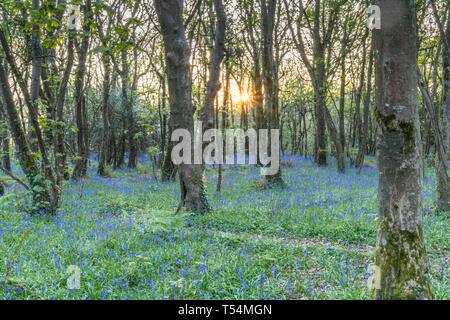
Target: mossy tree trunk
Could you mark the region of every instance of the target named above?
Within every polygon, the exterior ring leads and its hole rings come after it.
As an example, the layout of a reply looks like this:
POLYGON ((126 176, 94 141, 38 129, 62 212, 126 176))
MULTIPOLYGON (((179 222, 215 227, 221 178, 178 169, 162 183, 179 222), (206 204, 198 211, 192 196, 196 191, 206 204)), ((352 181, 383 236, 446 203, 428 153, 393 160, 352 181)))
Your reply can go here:
MULTIPOLYGON (((60 204, 61 189, 58 183, 58 179, 54 176, 55 171, 52 167, 49 159, 49 151, 46 146, 39 121, 38 103, 41 86, 42 66, 43 62, 40 27, 38 24, 33 23, 32 31, 29 40, 31 50, 32 66, 31 79, 29 87, 22 74, 17 66, 8 41, 4 32, 0 29, 0 40, 2 51, 2 56, 7 62, 18 85, 21 90, 26 105, 28 109, 29 123, 31 129, 30 141, 26 140, 25 126, 20 122, 8 81, 8 69, 6 65, 2 66, 0 83, 9 127, 19 153, 19 160, 22 168, 28 179, 33 198, 33 211, 40 211, 53 212, 60 204), (35 144, 40 153, 42 164, 40 168, 33 154, 33 146, 35 144)), ((39 12, 40 4, 40 0, 32 0, 32 7, 35 12, 39 12)), ((28 14, 24 9, 23 15, 28 14)))
POLYGON ((374 30, 376 78, 376 107, 375 114, 379 127, 377 147, 379 175, 378 200, 379 205, 377 245, 374 263, 379 270, 379 285, 372 290, 372 298, 387 299, 416 299, 432 297, 427 276, 427 262, 423 228, 423 185, 420 129, 417 87, 418 82, 417 63, 417 38, 415 5, 413 0, 378 0, 374 3, 381 8, 381 30, 374 30))
POLYGON ((441 125, 442 130, 443 150, 442 149, 443 156, 441 157, 436 153, 437 184, 437 197, 436 202, 440 209, 446 211, 450 211, 450 184, 449 177, 447 173, 450 156, 449 152, 450 150, 450 54, 449 50, 450 46, 450 10, 447 10, 448 14, 445 38, 442 40, 447 42, 447 46, 444 46, 443 55, 443 71, 444 77, 443 81, 444 83, 443 87, 444 101, 440 115, 442 126, 441 125))
MULTIPOLYGON (((189 57, 190 55, 190 48, 185 35, 185 30, 183 18, 183 1, 177 0, 154 0, 155 6, 163 36, 168 79, 170 114, 170 126, 172 130, 185 129, 189 131, 191 138, 194 138, 194 108, 192 104, 192 86, 189 57)), ((209 211, 209 205, 206 196, 202 172, 202 168, 200 164, 189 164, 183 163, 178 166, 178 170, 180 183, 180 199, 183 206, 190 211, 209 211)), ((194 148, 192 144, 191 154, 194 154, 194 148)))
POLYGON ((6 65, 0 57, 0 96, 3 101, 4 111, 8 124, 11 133, 16 147, 18 159, 25 174, 32 193, 32 199, 33 211, 38 212, 44 211, 49 213, 52 209, 50 189, 45 181, 45 177, 41 172, 29 145, 27 141, 25 133, 21 125, 18 113, 13 100, 13 95, 9 86, 8 81, 6 65))

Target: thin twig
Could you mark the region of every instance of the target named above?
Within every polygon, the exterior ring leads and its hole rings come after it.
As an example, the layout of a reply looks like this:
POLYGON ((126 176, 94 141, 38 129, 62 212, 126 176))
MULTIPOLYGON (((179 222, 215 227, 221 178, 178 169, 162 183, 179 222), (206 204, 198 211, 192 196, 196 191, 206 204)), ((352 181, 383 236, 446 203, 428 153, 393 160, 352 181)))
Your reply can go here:
POLYGON ((30 190, 30 187, 25 183, 14 175, 9 171, 7 169, 0 165, 0 169, 12 178, 21 185, 27 190, 30 190))

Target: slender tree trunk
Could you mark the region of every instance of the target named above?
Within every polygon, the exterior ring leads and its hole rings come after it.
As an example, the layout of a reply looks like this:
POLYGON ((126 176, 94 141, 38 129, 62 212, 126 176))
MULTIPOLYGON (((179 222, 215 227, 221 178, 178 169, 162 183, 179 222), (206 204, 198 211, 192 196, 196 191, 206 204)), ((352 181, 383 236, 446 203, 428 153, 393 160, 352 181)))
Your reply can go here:
POLYGON ((57 124, 56 127, 56 131, 54 135, 55 151, 55 162, 58 179, 64 178, 66 180, 70 179, 67 163, 67 157, 65 148, 64 129, 64 106, 67 88, 74 62, 74 37, 71 33, 69 36, 68 49, 68 54, 66 67, 64 71, 63 78, 58 88, 56 102, 56 115, 55 119, 57 124))
POLYGON ((347 45, 347 23, 345 23, 343 32, 344 32, 343 38, 341 44, 342 44, 341 55, 341 70, 340 89, 339 112, 339 136, 340 142, 342 146, 343 152, 345 152, 346 141, 345 132, 345 105, 346 83, 346 64, 347 50, 348 52, 347 45))
MULTIPOLYGON (((277 5, 277 0, 261 0, 262 24, 263 48, 263 65, 265 104, 265 118, 267 122, 267 127, 271 130, 279 130, 280 127, 279 122, 278 97, 277 74, 276 76, 277 68, 274 59, 274 42, 273 44, 274 32, 275 16, 277 5)), ((269 175, 265 176, 265 180, 271 185, 278 186, 283 186, 284 182, 282 178, 281 166, 275 175, 269 175)), ((280 141, 271 141, 269 136, 269 150, 272 143, 280 144, 280 141)))
MULTIPOLYGON (((224 61, 225 69, 225 84, 223 97, 222 110, 222 130, 224 130, 228 127, 229 123, 228 118, 228 105, 230 88, 231 78, 229 62, 230 57, 228 52, 225 49, 225 63, 224 61)), ((216 194, 221 192, 223 176, 223 165, 219 163, 218 170, 218 178, 216 188, 216 194)), ((225 142, 223 145, 225 149, 225 142)))
POLYGON ((359 148, 356 165, 360 168, 358 172, 360 172, 362 168, 364 163, 364 159, 368 149, 367 146, 368 127, 369 121, 369 114, 370 102, 372 90, 372 83, 373 61, 373 45, 370 51, 369 64, 367 83, 367 90, 364 103, 363 120, 363 124, 362 137, 359 148))
POLYGON ((158 99, 158 111, 160 126, 160 156, 158 160, 158 166, 161 170, 162 164, 164 160, 164 154, 166 150, 167 134, 166 135, 167 121, 167 117, 165 113, 166 89, 166 80, 165 76, 161 75, 160 79, 161 87, 160 85, 161 91, 161 98, 158 99))
MULTIPOLYGON (((255 119, 256 129, 258 136, 259 140, 259 129, 266 129, 266 120, 264 114, 263 104, 262 81, 260 61, 260 54, 258 48, 254 47, 254 80, 253 78, 254 85, 253 100, 255 111, 255 119)), ((257 162, 260 166, 259 160, 259 156, 257 162)))
MULTIPOLYGON (((89 155, 88 125, 87 120, 86 108, 85 91, 84 93, 85 84, 86 64, 89 45, 89 36, 90 26, 87 22, 83 28, 84 33, 78 53, 78 65, 75 77, 75 90, 74 97, 76 114, 77 134, 78 157, 72 175, 72 179, 77 179, 84 178, 87 173, 87 166, 89 155)), ((86 0, 85 8, 84 9, 85 16, 86 18, 91 11, 91 0, 86 0)))
MULTIPOLYGON (((11 165, 9 145, 9 137, 7 127, 6 115, 5 115, 3 106, 1 106, 0 109, 0 145, 2 152, 2 165, 6 170, 11 171, 11 165)), ((3 104, 2 99, 0 99, 0 104, 3 104)), ((1 90, 0 92, 0 98, 1 96, 1 90)))
POLYGON ((171 122, 169 118, 168 135, 169 139, 167 145, 167 147, 165 151, 164 158, 161 170, 161 177, 162 181, 171 181, 175 180, 176 175, 177 171, 177 167, 173 164, 171 157, 172 150, 174 145, 170 138, 172 134, 173 131, 171 127, 171 122))
MULTIPOLYGON (((119 168, 122 167, 125 161, 125 153, 126 137, 124 133, 123 133, 118 136, 119 141, 118 142, 116 155, 115 160, 115 168, 119 168)), ((122 129, 123 131, 123 127, 122 125, 122 129)))
POLYGON ((424 235, 423 186, 420 127, 418 110, 417 79, 417 34, 415 5, 413 0, 376 0, 375 4, 381 8, 382 16, 382 29, 373 31, 376 73, 376 106, 375 115, 379 126, 378 143, 378 161, 379 175, 378 198, 379 208, 377 242, 375 264, 378 269, 376 283, 372 293, 372 298, 391 299, 412 299, 431 298, 432 296, 427 276, 427 261, 424 235))
POLYGON ((33 211, 38 213, 45 210, 47 212, 52 210, 52 201, 49 188, 45 182, 45 176, 41 174, 37 163, 26 139, 25 133, 23 129, 13 100, 13 96, 9 85, 6 66, 2 58, 0 56, 0 90, 2 101, 3 99, 4 112, 6 116, 9 128, 15 143, 18 158, 21 166, 27 178, 28 183, 32 192, 32 199, 33 211))
POLYGON ((316 141, 315 145, 317 151, 315 157, 317 164, 321 166, 327 165, 327 152, 326 125, 325 114, 324 116, 326 105, 326 92, 325 57, 325 52, 320 34, 320 28, 321 0, 315 0, 315 13, 313 33, 313 57, 315 65, 314 71, 315 73, 315 83, 314 87, 315 101, 316 134, 316 141))
POLYGON ((360 78, 359 86, 356 92, 355 103, 355 108, 356 112, 355 116, 356 124, 355 131, 356 139, 354 139, 358 141, 358 154, 356 160, 356 167, 361 162, 361 158, 363 153, 364 153, 362 149, 366 147, 362 144, 363 136, 363 132, 361 114, 361 103, 364 86, 365 78, 367 55, 366 41, 370 32, 366 28, 366 32, 363 38, 363 43, 362 64, 360 78))
POLYGON ((105 74, 103 82, 102 112, 103 126, 103 133, 102 137, 100 153, 99 158, 99 164, 97 174, 101 176, 105 176, 105 168, 108 150, 108 142, 110 141, 109 137, 111 128, 110 121, 109 99, 111 87, 111 81, 110 77, 111 71, 111 65, 110 58, 107 53, 104 53, 103 58, 103 63, 105 71, 105 74))
MULTIPOLYGON (((31 144, 35 143, 41 154, 43 172, 42 173, 43 179, 50 182, 51 192, 50 203, 46 206, 46 210, 51 211, 55 208, 59 207, 60 203, 60 189, 55 178, 50 162, 47 150, 39 122, 38 101, 40 89, 40 82, 42 67, 42 48, 40 42, 40 37, 39 26, 33 22, 31 42, 32 54, 32 69, 31 86, 29 90, 23 77, 16 65, 16 63, 10 49, 4 33, 0 29, 0 40, 4 55, 22 91, 29 113, 29 122, 33 133, 30 137, 31 141, 29 147, 32 151, 31 144)), ((33 0, 33 9, 38 10, 40 6, 40 0, 33 0)), ((5 103, 8 108, 8 94, 5 90, 5 103)), ((5 65, 4 74, 4 78, 7 79, 7 69, 5 65)), ((4 85, 10 90, 7 83, 4 85)), ((25 130, 21 131, 25 134, 25 130)), ((13 101, 12 96, 10 101, 13 101)))
POLYGON ((322 110, 324 110, 326 123, 332 140, 335 146, 336 150, 336 158, 337 162, 338 172, 344 174, 345 172, 345 168, 344 149, 339 138, 339 133, 334 123, 331 115, 327 107, 326 107, 322 110))
POLYGON ((217 93, 220 88, 220 78, 221 72, 220 68, 224 55, 225 36, 226 22, 226 18, 222 2, 222 0, 214 0, 214 6, 217 18, 215 42, 209 73, 209 78, 207 82, 206 95, 203 107, 201 111, 202 128, 204 132, 214 128, 214 103, 217 93))
MULTIPOLYGON (((201 119, 203 123, 203 132, 214 128, 214 101, 220 88, 220 80, 221 72, 220 67, 225 55, 225 41, 226 21, 226 17, 223 5, 222 0, 214 0, 214 8, 217 16, 216 29, 215 42, 210 69, 209 79, 208 79, 206 95, 203 108, 201 114, 201 119)), ((217 192, 220 192, 222 176, 222 164, 219 162, 219 177, 217 187, 217 192)), ((203 165, 201 170, 205 171, 205 165, 203 165)), ((216 121, 216 125, 218 126, 218 121, 216 121)))
POLYGON ((123 49, 121 53, 122 57, 122 99, 123 107, 126 113, 127 117, 126 126, 128 134, 129 151, 128 164, 128 168, 136 168, 136 160, 137 154, 135 136, 135 125, 133 113, 133 102, 129 88, 130 73, 129 70, 128 54, 127 49, 123 49))

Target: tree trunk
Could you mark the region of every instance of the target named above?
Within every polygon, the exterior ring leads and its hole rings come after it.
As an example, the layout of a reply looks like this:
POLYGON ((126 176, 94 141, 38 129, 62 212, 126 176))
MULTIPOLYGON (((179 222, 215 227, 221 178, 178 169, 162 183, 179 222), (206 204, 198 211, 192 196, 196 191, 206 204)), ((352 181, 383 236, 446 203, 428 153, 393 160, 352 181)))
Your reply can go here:
MULTIPOLYGON (((175 180, 176 175, 177 171, 177 168, 173 163, 171 159, 171 155, 173 147, 173 142, 169 139, 167 147, 165 151, 163 165, 162 163, 161 174, 161 180, 164 181, 171 181, 175 180)), ((168 135, 170 139, 170 137, 173 131, 170 128, 170 124, 169 127, 168 135)))
MULTIPOLYGON (((9 141, 9 137, 7 127, 6 115, 4 113, 4 108, 0 106, 0 145, 2 152, 2 165, 6 170, 11 171, 11 162, 10 158, 9 141)), ((2 103, 2 99, 0 99, 0 103, 2 103)))
POLYGON ((336 152, 336 156, 338 172, 344 174, 345 172, 345 168, 344 149, 339 138, 339 134, 334 123, 331 115, 327 107, 326 107, 322 110, 324 110, 324 114, 328 129, 329 132, 332 140, 335 146, 336 152))
POLYGON ((210 68, 206 91, 206 95, 203 107, 201 113, 202 126, 203 132, 214 128, 214 103, 217 93, 220 88, 220 78, 221 72, 220 68, 224 55, 225 36, 226 22, 226 18, 222 2, 222 0, 214 0, 214 6, 217 18, 216 27, 215 43, 210 68))
POLYGON ((315 64, 315 79, 316 83, 314 87, 315 99, 316 134, 316 146, 317 150, 316 161, 318 165, 327 165, 327 143, 325 130, 326 122, 324 114, 326 106, 326 87, 325 64, 325 51, 321 40, 320 31, 320 14, 321 0, 315 0, 315 12, 313 34, 313 57, 315 64))
POLYGON ((369 121, 369 114, 370 102, 372 89, 373 55, 374 55, 373 50, 373 45, 372 45, 369 56, 369 65, 367 83, 367 90, 364 103, 363 120, 363 124, 362 137, 359 148, 356 164, 359 168, 359 173, 363 166, 366 153, 368 149, 367 146, 368 127, 369 121))
POLYGON ((70 179, 67 163, 67 157, 65 148, 64 131, 64 106, 67 88, 74 62, 74 55, 73 51, 74 47, 74 37, 71 33, 69 36, 67 64, 63 74, 63 78, 58 88, 57 96, 56 101, 56 115, 55 119, 57 124, 56 127, 57 129, 54 135, 55 151, 55 163, 57 172, 58 180, 63 178, 66 180, 70 179))
POLYGON ((361 103, 364 85, 365 79, 365 72, 367 56, 366 41, 370 32, 366 28, 366 32, 363 38, 363 47, 362 64, 359 87, 356 92, 355 103, 355 112, 356 110, 355 117, 356 122, 355 131, 355 138, 357 138, 352 141, 358 140, 358 152, 356 160, 356 166, 360 164, 364 146, 362 145, 363 136, 362 138, 363 132, 362 126, 361 111, 361 103))
MULTIPOLYGON (((37 147, 41 154, 43 172, 40 176, 39 180, 44 179, 50 182, 51 191, 50 203, 46 205, 38 205, 38 207, 44 208, 49 211, 60 206, 60 188, 57 184, 54 174, 54 170, 52 169, 39 122, 38 102, 40 87, 40 82, 42 66, 42 48, 40 42, 39 26, 33 23, 33 30, 31 39, 32 55, 32 69, 31 86, 29 91, 25 80, 17 67, 4 33, 0 29, 0 40, 6 60, 10 66, 18 84, 22 91, 29 113, 29 122, 33 132, 31 143, 27 146, 33 151, 30 145, 37 142, 37 147)), ((8 83, 4 83, 5 87, 4 96, 6 108, 9 108, 8 93, 6 91, 10 90, 8 83)), ((33 0, 33 6, 34 10, 38 10, 40 6, 40 0, 33 0)), ((7 69, 5 65, 3 78, 7 79, 7 69)), ((21 128, 22 131, 25 135, 25 130, 21 128)), ((12 96, 11 97, 12 104, 14 103, 12 96)))
MULTIPOLYGON (((84 87, 86 68, 87 54, 89 46, 89 36, 90 26, 87 22, 83 28, 84 35, 82 39, 80 48, 78 54, 78 65, 75 77, 75 90, 74 97, 76 113, 77 135, 78 157, 72 175, 72 179, 77 179, 84 178, 87 173, 87 164, 89 156, 89 150, 88 127, 86 109, 86 105, 84 87)), ((84 10, 85 16, 86 18, 91 11, 91 0, 86 0, 86 4, 84 10)))
POLYGON ((133 102, 131 94, 129 88, 129 66, 127 49, 123 49, 121 53, 122 63, 122 99, 123 107, 127 116, 127 127, 126 125, 129 147, 128 168, 136 168, 136 160, 137 154, 135 136, 136 131, 133 113, 133 102))
POLYGON ((343 153, 346 148, 345 129, 345 111, 346 77, 346 59, 348 50, 347 47, 347 20, 344 25, 344 33, 342 42, 341 57, 341 71, 340 88, 339 111, 339 139, 342 146, 343 153))
POLYGON ((379 177, 378 196, 379 207, 377 241, 375 264, 378 269, 376 282, 378 282, 372 291, 372 298, 389 299, 410 299, 431 298, 432 296, 427 277, 427 262, 423 228, 423 186, 420 127, 418 109, 417 80, 417 37, 415 5, 413 0, 378 0, 374 3, 381 8, 382 16, 381 30, 373 30, 376 73, 376 107, 375 114, 379 129, 377 141, 379 177))
MULTIPOLYGON (((190 53, 190 48, 186 40, 183 18, 183 1, 179 0, 154 0, 156 10, 161 27, 164 42, 165 54, 169 84, 170 118, 171 127, 173 130, 184 129, 188 131, 192 139, 194 138, 194 122, 193 115, 195 111, 192 104, 192 85, 189 59, 190 53)), ((180 196, 181 204, 187 209, 191 211, 206 211, 210 209, 207 201, 204 184, 201 165, 181 163, 178 168, 180 184, 180 196)), ((192 155, 194 150, 192 144, 191 149, 192 155)))
POLYGON ((109 100, 111 85, 111 78, 110 80, 111 69, 110 58, 107 53, 103 53, 103 62, 105 73, 103 83, 102 111, 103 125, 103 132, 101 144, 101 148, 99 158, 99 162, 97 174, 101 176, 105 176, 105 169, 106 161, 108 150, 108 145, 110 132, 111 128, 109 120, 110 120, 109 100))
MULTIPOLYGON (((442 159, 437 154, 436 159, 437 183, 437 197, 436 201, 439 208, 444 211, 450 211, 450 181, 447 173, 449 160, 450 160, 450 83, 450 53, 444 46, 443 55, 443 83, 444 81, 443 87, 444 101, 441 112, 437 116, 441 119, 443 154, 444 159, 442 159)), ((450 48, 450 9, 447 9, 448 13, 446 31, 446 38, 442 40, 447 42, 446 48, 450 48)))
MULTIPOLYGON (((275 15, 277 4, 277 0, 261 0, 262 24, 263 50, 263 65, 265 106, 265 118, 267 122, 267 127, 271 130, 279 130, 280 126, 279 122, 278 101, 277 67, 276 67, 274 59, 274 42, 273 44, 274 33, 275 15)), ((265 178, 269 185, 279 186, 283 186, 284 182, 282 178, 281 166, 275 175, 267 175, 265 178)), ((270 136, 268 149, 271 149, 271 144, 274 143, 280 144, 280 141, 271 141, 270 136)))
POLYGON ((116 155, 114 163, 114 167, 117 168, 118 168, 122 167, 125 161, 125 150, 126 138, 124 133, 120 134, 118 138, 119 138, 116 155))
POLYGON ((47 212, 52 210, 52 201, 49 189, 45 181, 45 177, 40 171, 37 163, 26 139, 25 133, 23 129, 13 100, 13 96, 9 86, 6 66, 2 58, 0 56, 0 91, 8 124, 17 150, 17 155, 21 166, 27 178, 28 183, 32 192, 32 199, 33 211, 37 213, 43 211, 47 212))

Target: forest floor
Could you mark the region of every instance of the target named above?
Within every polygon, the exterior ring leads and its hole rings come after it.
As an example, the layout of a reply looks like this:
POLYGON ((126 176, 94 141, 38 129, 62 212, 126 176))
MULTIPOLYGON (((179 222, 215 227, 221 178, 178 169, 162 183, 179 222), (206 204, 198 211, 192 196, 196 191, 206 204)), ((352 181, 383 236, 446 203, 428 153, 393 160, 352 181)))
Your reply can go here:
MULTIPOLYGON (((339 175, 334 166, 319 168, 307 158, 286 156, 282 170, 286 189, 265 189, 257 168, 250 166, 225 166, 221 193, 216 193, 217 169, 208 168, 205 179, 210 204, 215 211, 204 215, 180 213, 174 216, 179 197, 178 182, 161 182, 153 179, 147 162, 135 170, 114 170, 109 178, 95 177, 95 168, 89 169, 89 177, 83 181, 65 183, 62 208, 54 216, 31 216, 23 210, 27 205, 23 190, 10 186, 0 201, 0 299, 367 299, 369 295, 367 283, 368 267, 372 264, 376 235, 377 197, 377 169, 370 165, 365 167, 359 176, 356 169, 348 168, 346 175, 339 175), (81 272, 80 289, 68 289, 67 282, 77 277, 77 267, 81 272)), ((425 205, 425 231, 432 289, 436 299, 450 299, 450 245, 449 214, 437 212, 433 203, 435 180, 432 168, 427 168, 424 187, 425 205)))

